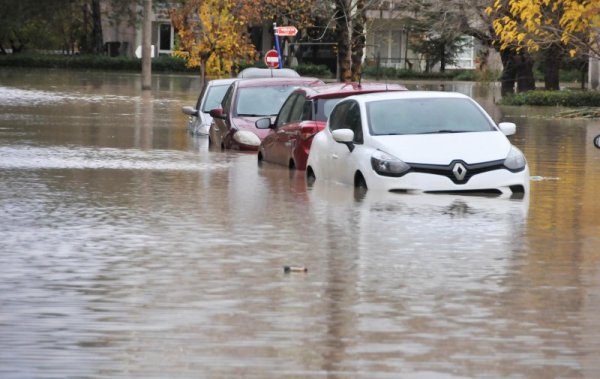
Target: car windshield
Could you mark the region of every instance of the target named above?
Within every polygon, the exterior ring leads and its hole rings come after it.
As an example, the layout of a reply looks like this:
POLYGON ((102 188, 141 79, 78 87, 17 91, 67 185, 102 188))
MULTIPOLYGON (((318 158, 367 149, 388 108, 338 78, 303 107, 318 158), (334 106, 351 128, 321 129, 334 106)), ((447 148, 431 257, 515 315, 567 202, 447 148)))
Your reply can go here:
POLYGON ((473 132, 490 131, 495 130, 489 120, 482 112, 470 99, 458 98, 420 98, 418 99, 399 99, 375 101, 367 103, 367 111, 370 133, 374 135, 395 135, 473 132))
POLYGON ((206 98, 202 107, 202 112, 207 113, 211 110, 217 108, 221 107, 221 103, 226 92, 230 84, 226 84, 224 85, 214 85, 209 87, 206 95, 205 96, 206 98))
POLYGON ((277 115, 282 105, 287 98, 289 94, 293 91, 295 87, 290 85, 277 85, 279 86, 257 87, 248 87, 239 89, 237 100, 236 113, 239 116, 266 116, 277 115))

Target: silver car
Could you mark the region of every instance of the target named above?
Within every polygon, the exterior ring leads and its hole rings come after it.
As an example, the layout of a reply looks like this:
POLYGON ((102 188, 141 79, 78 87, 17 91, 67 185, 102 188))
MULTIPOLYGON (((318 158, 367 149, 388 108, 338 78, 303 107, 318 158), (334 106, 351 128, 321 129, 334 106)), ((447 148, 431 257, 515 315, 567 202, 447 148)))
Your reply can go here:
POLYGON ((220 79, 210 80, 199 95, 197 103, 195 107, 189 106, 185 106, 181 109, 183 113, 189 115, 188 130, 192 135, 207 135, 212 121, 212 118, 209 113, 210 110, 221 106, 221 102, 230 84, 237 80, 236 78, 228 78, 226 79, 220 79))

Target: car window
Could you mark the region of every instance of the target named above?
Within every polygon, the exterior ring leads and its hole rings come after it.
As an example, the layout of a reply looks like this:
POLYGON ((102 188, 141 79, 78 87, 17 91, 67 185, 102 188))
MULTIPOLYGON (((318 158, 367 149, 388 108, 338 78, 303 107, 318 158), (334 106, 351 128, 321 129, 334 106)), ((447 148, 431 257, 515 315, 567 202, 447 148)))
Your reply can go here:
POLYGON ((230 110, 232 99, 233 93, 235 86, 235 82, 228 87, 228 88, 221 102, 222 108, 223 109, 225 113, 229 113, 229 108, 230 110))
POLYGON ((277 127, 284 125, 290 122, 293 108, 295 104, 301 95, 297 94, 291 94, 288 98, 283 105, 278 115, 276 122, 277 127))
POLYGON ((219 107, 229 86, 227 85, 214 85, 208 87, 204 102, 202 105, 202 112, 207 113, 211 110, 219 107))
POLYGON ((352 102, 346 114, 345 123, 347 128, 353 130, 354 134, 354 142, 361 144, 363 143, 363 135, 361 117, 360 109, 358 103, 352 102))
POLYGON ((290 85, 279 85, 275 86, 255 87, 247 87, 239 89, 236 101, 236 114, 243 116, 270 116, 277 115, 284 102, 295 87, 290 85))
POLYGON ((304 112, 305 96, 301 94, 298 94, 297 102, 296 100, 292 109, 289 122, 292 122, 301 121, 304 112))
POLYGON ((314 105, 313 101, 309 100, 305 100, 303 105, 302 116, 301 120, 313 120, 313 111, 314 105))
POLYGON ((330 130, 335 130, 339 129, 346 128, 345 122, 346 114, 349 107, 353 104, 350 102, 344 102, 337 105, 332 111, 331 115, 329 119, 329 126, 330 130))
POLYGON ((375 101, 367 103, 367 112, 370 134, 377 135, 414 134, 461 132, 468 132, 491 131, 495 130, 490 121, 475 104, 472 100, 463 98, 422 98, 418 99, 398 99, 375 101))
POLYGON ((337 98, 324 98, 318 99, 317 104, 316 111, 315 120, 322 121, 326 121, 331 113, 331 112, 335 105, 341 101, 343 97, 337 98))

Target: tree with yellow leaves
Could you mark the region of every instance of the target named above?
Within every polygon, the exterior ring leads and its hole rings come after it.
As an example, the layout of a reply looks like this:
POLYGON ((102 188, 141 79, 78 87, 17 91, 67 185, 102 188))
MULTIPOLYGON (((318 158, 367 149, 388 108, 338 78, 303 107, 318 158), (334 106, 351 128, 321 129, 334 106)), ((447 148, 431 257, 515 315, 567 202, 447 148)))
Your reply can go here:
POLYGON ((247 31, 247 17, 241 12, 242 8, 237 0, 188 0, 179 8, 171 11, 171 20, 177 31, 179 43, 173 55, 186 58, 188 67, 199 67, 201 72, 202 87, 204 84, 206 75, 215 76, 221 76, 230 74, 234 66, 244 60, 255 60, 256 53, 255 48, 250 41, 247 31))
POLYGON ((492 26, 499 39, 500 50, 513 49, 517 51, 535 52, 540 51, 544 54, 547 68, 545 74, 546 89, 558 89, 558 72, 560 61, 564 55, 577 56, 591 56, 600 57, 600 46, 598 40, 598 31, 600 27, 600 1, 596 0, 496 0, 486 11, 492 18, 492 26))

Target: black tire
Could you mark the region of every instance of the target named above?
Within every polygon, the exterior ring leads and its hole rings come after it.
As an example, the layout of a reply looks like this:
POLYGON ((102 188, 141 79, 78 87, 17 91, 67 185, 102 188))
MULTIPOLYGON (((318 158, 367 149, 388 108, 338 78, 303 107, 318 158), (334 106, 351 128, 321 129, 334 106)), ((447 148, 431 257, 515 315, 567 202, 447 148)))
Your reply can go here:
POLYGON ((313 167, 308 166, 306 169, 306 177, 307 185, 313 185, 316 180, 316 177, 312 168, 313 167))
POLYGON ((355 175, 354 184, 357 189, 367 190, 368 188, 365 180, 363 176, 360 172, 357 172, 355 175))

